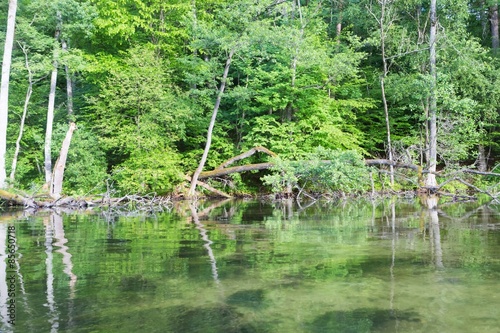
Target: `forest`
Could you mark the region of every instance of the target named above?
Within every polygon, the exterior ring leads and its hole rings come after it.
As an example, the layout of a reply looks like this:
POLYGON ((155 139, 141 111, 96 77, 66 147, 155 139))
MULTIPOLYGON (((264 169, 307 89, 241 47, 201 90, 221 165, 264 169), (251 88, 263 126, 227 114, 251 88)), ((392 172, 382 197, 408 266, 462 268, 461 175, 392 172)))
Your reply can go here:
POLYGON ((0 100, 0 188, 32 195, 49 192, 53 197, 70 196, 145 194, 186 197, 218 192, 223 195, 251 195, 269 193, 307 197, 427 188, 466 194, 470 189, 497 197, 498 177, 500 82, 498 0, 88 0, 3 0, 0 10, 2 81, 0 100))

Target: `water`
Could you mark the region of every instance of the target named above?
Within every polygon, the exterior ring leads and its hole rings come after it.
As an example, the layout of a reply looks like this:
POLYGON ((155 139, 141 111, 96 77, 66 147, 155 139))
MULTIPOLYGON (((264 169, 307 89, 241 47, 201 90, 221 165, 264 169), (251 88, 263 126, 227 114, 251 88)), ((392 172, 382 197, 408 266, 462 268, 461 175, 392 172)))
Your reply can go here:
POLYGON ((385 201, 342 203, 316 203, 308 207, 284 203, 263 203, 248 201, 199 203, 198 208, 181 202, 169 212, 129 217, 88 212, 53 213, 41 212, 31 216, 17 212, 2 217, 0 223, 0 255, 4 260, 0 266, 0 316, 2 332, 335 332, 500 332, 500 207, 493 205, 464 204, 441 206, 439 211, 428 211, 415 201, 385 201), (8 262, 9 244, 13 242, 12 231, 15 236, 15 261, 8 262), (9 303, 14 299, 15 326, 9 324, 9 303), (15 297, 9 297, 9 279, 15 279, 15 297))

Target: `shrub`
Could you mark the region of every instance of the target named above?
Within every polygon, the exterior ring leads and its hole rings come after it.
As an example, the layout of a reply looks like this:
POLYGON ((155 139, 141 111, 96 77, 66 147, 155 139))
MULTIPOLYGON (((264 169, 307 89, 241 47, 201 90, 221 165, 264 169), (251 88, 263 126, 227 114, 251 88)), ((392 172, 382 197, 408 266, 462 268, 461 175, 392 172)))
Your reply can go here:
POLYGON ((314 152, 309 154, 307 159, 299 161, 288 161, 277 159, 275 161, 275 165, 272 170, 273 174, 262 177, 265 184, 271 186, 274 193, 283 193, 287 186, 297 187, 308 191, 319 193, 327 193, 331 194, 335 192, 349 193, 360 192, 366 190, 369 183, 369 175, 368 170, 361 155, 357 152, 351 150, 345 151, 326 149, 322 147, 318 147, 314 152))

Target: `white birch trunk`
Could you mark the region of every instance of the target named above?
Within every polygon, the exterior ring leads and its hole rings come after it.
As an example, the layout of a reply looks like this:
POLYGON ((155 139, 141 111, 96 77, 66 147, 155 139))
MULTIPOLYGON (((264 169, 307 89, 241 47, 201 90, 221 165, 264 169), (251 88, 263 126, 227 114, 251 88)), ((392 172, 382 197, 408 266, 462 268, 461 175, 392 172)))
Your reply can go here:
MULTIPOLYGON (((44 150, 45 159, 44 163, 45 177, 45 182, 47 187, 50 188, 52 180, 52 173, 51 150, 53 124, 55 101, 56 89, 58 70, 57 53, 57 49, 54 50, 53 68, 51 76, 49 96, 47 114, 46 133, 45 137, 44 150)), ((58 25, 56 29, 55 36, 55 40, 58 41, 60 34, 60 19, 61 14, 59 12, 57 13, 58 19, 58 25)))
POLYGON ((8 97, 9 91, 10 71, 13 45, 15 29, 15 23, 17 7, 17 0, 9 0, 7 27, 5 39, 1 78, 0 97, 0 188, 4 188, 6 185, 6 158, 7 136, 8 114, 8 97))
POLYGON ((429 172, 426 181, 426 186, 430 188, 438 186, 435 176, 437 161, 437 108, 436 91, 437 87, 436 52, 437 19, 437 13, 436 0, 431 0, 430 15, 430 36, 429 40, 430 48, 430 71, 431 79, 430 94, 429 117, 429 148, 428 146, 429 153, 428 168, 429 172))
POLYGON ((208 154, 211 146, 212 134, 221 100, 225 87, 229 70, 231 64, 232 58, 237 48, 233 48, 230 52, 227 59, 223 75, 214 107, 207 134, 207 139, 204 151, 198 167, 192 177, 190 188, 188 195, 188 197, 193 198, 195 197, 196 184, 199 176, 202 171, 207 159, 208 154))
POLYGON ((59 157, 54 168, 54 175, 51 188, 51 196, 56 199, 59 199, 61 195, 65 167, 68 153, 73 133, 76 128, 76 123, 71 123, 64 140, 62 145, 59 157))
POLYGON ((58 72, 57 67, 57 63, 58 62, 54 61, 53 70, 51 76, 51 80, 49 98, 47 116, 46 131, 44 148, 45 156, 45 161, 44 165, 45 173, 45 181, 47 185, 50 185, 52 178, 51 145, 53 126, 54 111, 55 101, 55 95, 57 79, 57 74, 58 72))

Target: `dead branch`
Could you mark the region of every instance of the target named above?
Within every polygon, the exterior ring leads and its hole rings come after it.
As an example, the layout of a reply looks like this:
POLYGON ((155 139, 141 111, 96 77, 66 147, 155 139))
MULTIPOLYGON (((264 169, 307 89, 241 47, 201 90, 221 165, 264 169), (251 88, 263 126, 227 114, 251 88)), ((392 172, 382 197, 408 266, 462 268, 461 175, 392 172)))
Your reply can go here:
POLYGON ((452 178, 451 178, 442 183, 438 188, 438 190, 440 189, 447 184, 453 181, 456 181, 463 184, 477 192, 486 194, 492 198, 492 199, 496 199, 498 197, 485 190, 483 190, 472 184, 464 180, 459 177, 454 177, 452 178))
POLYGON ((272 157, 276 157, 279 156, 275 153, 264 147, 260 146, 251 149, 241 154, 231 158, 227 160, 214 169, 216 170, 223 169, 237 161, 244 159, 253 155, 257 152, 262 152, 272 157))
MULTIPOLYGON (((370 166, 375 165, 387 165, 399 168, 406 168, 411 169, 415 171, 419 171, 420 167, 420 166, 412 164, 408 164, 400 163, 392 161, 385 159, 369 159, 365 160, 366 165, 370 166)), ((423 174, 424 173, 428 170, 422 170, 423 174)))
POLYGON ((493 176, 500 177, 500 173, 487 172, 483 172, 475 170, 469 169, 465 169, 461 172, 468 173, 481 175, 488 176, 493 176))
POLYGON ((221 169, 214 169, 216 170, 202 172, 199 176, 199 179, 203 179, 206 178, 226 175, 234 173, 250 171, 257 170, 261 170, 268 169, 274 166, 274 163, 259 163, 255 164, 250 164, 239 166, 232 167, 221 169))
MULTIPOLYGON (((208 190, 209 191, 214 193, 222 197, 229 198, 233 197, 232 196, 211 186, 205 183, 198 180, 196 184, 208 190)), ((185 179, 190 182, 191 181, 191 177, 187 175, 185 175, 185 179)), ((200 174, 199 178, 202 178, 203 173, 201 174, 200 174)))

